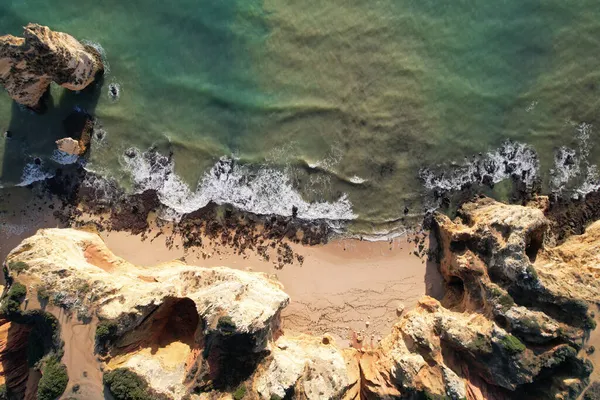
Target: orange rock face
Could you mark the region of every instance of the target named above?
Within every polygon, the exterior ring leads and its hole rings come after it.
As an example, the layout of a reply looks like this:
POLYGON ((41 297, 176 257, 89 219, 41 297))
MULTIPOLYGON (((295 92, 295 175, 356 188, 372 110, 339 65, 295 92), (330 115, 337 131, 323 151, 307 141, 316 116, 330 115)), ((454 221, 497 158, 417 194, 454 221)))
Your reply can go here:
MULTIPOLYGON (((280 312, 288 300, 279 283, 267 276, 221 268, 190 267, 176 261, 155 267, 138 267, 114 256, 97 235, 72 229, 43 229, 11 252, 6 262, 25 262, 29 267, 15 278, 42 281, 49 295, 59 294, 63 307, 79 313, 82 308, 115 324, 106 349, 113 358, 105 369, 125 367, 146 379, 154 390, 180 400, 195 392, 210 398, 231 398, 229 391, 244 387, 247 399, 411 399, 420 398, 484 400, 525 399, 575 399, 587 387, 593 364, 583 355, 585 342, 594 327, 593 312, 600 301, 599 261, 600 221, 588 227, 586 232, 555 245, 542 198, 532 206, 506 205, 484 197, 461 206, 454 221, 442 214, 434 215, 433 230, 437 237, 440 269, 446 285, 443 298, 422 297, 415 308, 403 313, 389 335, 375 346, 357 338, 354 348, 340 349, 330 336, 318 337, 281 331, 280 312), (90 293, 81 302, 81 287, 90 293)), ((26 332, 9 327, 6 346, 1 358, 26 345, 26 332)), ((18 384, 26 374, 16 356, 6 358, 12 363, 10 379, 18 384)))
POLYGON ((4 318, 0 318, 0 384, 6 384, 13 394, 24 394, 29 374, 29 370, 27 362, 27 350, 29 335, 31 328, 25 325, 12 323, 4 318))

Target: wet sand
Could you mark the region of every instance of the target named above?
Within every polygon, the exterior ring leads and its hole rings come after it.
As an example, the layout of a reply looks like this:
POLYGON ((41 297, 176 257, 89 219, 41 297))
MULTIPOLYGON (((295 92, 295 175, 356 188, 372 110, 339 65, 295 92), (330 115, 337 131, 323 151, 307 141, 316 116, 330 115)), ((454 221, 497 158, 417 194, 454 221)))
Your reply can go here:
POLYGON ((2 263, 10 251, 19 244, 22 240, 35 234, 38 229, 45 228, 63 227, 59 220, 53 214, 54 210, 59 208, 59 201, 35 197, 30 190, 26 188, 14 189, 7 193, 0 193, 0 259, 2 263))
POLYGON ((349 239, 333 241, 325 245, 308 247, 290 243, 294 252, 304 257, 302 265, 297 261, 280 269, 271 261, 267 261, 256 253, 238 254, 235 249, 219 246, 207 246, 185 250, 177 238, 170 249, 163 244, 164 238, 142 240, 137 236, 122 232, 106 232, 101 234, 107 245, 117 255, 137 265, 152 265, 180 258, 189 264, 206 267, 221 266, 274 274, 283 284, 291 299, 289 306, 283 312, 283 330, 319 335, 330 333, 337 339, 340 346, 348 345, 353 332, 361 332, 375 338, 385 336, 398 319, 397 310, 399 306, 405 306, 407 310, 414 306, 419 298, 426 293, 437 297, 441 296, 442 290, 441 278, 434 263, 428 262, 413 254, 414 245, 402 237, 391 242, 371 242, 349 239))

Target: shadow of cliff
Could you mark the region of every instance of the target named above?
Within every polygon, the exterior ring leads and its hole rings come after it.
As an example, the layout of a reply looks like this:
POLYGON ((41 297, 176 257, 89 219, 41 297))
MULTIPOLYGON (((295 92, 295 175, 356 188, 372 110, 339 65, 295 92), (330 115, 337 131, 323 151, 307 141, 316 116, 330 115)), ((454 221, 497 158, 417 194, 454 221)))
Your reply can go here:
POLYGON ((49 90, 42 100, 45 110, 41 113, 37 113, 14 102, 12 103, 11 118, 7 130, 9 137, 5 138, 5 148, 0 179, 6 186, 21 183, 25 166, 38 164, 40 170, 51 171, 62 166, 51 159, 56 146, 56 140, 69 136, 68 129, 65 125, 66 118, 75 111, 87 113, 93 116, 102 91, 104 80, 101 74, 93 84, 79 92, 73 92, 66 89, 61 89, 60 98, 56 102, 49 90))
POLYGON ((424 279, 426 291, 426 295, 430 296, 440 301, 441 301, 445 293, 445 285, 443 277, 439 269, 439 249, 437 239, 433 231, 430 231, 428 236, 429 246, 424 279))

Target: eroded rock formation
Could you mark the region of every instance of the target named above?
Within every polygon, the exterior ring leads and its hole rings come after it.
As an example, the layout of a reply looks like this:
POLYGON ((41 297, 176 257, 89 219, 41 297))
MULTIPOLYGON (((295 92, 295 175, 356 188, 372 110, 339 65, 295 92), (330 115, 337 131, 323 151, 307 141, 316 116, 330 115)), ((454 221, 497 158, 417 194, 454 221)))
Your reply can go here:
POLYGON ((226 399, 296 399, 574 399, 586 387, 592 367, 579 353, 594 323, 592 316, 600 301, 600 268, 596 259, 600 245, 600 222, 591 225, 582 236, 573 236, 554 248, 544 200, 528 207, 505 205, 483 197, 463 206, 456 221, 439 214, 434 217, 434 229, 440 245, 440 269, 447 285, 444 299, 422 298, 416 308, 405 312, 391 332, 375 347, 340 349, 331 337, 291 336, 281 332, 279 314, 289 301, 280 284, 266 275, 223 268, 200 268, 174 262, 152 267, 137 267, 113 255, 96 234, 77 230, 43 229, 10 253, 7 264, 22 262, 17 279, 45 293, 53 302, 84 317, 99 316, 102 331, 98 351, 106 351, 106 371, 124 367, 144 377, 153 389, 175 399, 226 399))
POLYGON ((28 24, 24 29, 23 38, 7 35, 0 37, 0 83, 14 100, 20 104, 33 108, 37 108, 43 95, 52 81, 70 90, 82 90, 94 81, 97 75, 103 71, 103 66, 100 54, 92 47, 81 43, 67 33, 55 32, 46 27, 36 24, 28 24))
POLYGON ((65 131, 69 136, 56 141, 57 149, 68 154, 80 156, 85 154, 91 143, 92 136, 94 131, 94 117, 83 111, 73 111, 63 122, 63 124, 65 131))
POLYGON ((12 393, 21 394, 25 392, 26 385, 29 374, 27 362, 27 351, 29 334, 31 329, 27 326, 8 321, 6 318, 0 318, 0 384, 8 386, 12 393))

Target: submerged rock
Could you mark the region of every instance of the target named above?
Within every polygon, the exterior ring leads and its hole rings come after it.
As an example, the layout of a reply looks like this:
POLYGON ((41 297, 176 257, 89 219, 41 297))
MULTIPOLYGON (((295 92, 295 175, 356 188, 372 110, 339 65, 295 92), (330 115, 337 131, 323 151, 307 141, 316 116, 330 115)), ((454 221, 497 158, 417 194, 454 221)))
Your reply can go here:
POLYGON ((103 71, 103 65, 100 54, 92 47, 81 43, 67 33, 55 32, 46 27, 36 24, 28 24, 24 29, 23 38, 7 35, 0 37, 0 83, 17 103, 36 109, 39 105, 40 101, 52 81, 70 90, 82 90, 92 83, 98 74, 103 71))
POLYGON ((106 371, 125 368, 140 376, 155 391, 176 399, 240 398, 249 399, 387 399, 439 398, 450 399, 576 399, 587 385, 592 366, 579 353, 594 324, 590 305, 600 303, 600 279, 596 260, 600 247, 600 222, 591 225, 583 235, 567 239, 559 246, 551 247, 550 225, 541 208, 505 205, 483 197, 462 206, 455 221, 437 213, 432 227, 440 245, 440 269, 446 283, 446 294, 440 301, 425 295, 413 310, 405 311, 388 336, 373 348, 358 340, 354 348, 340 349, 330 336, 287 335, 280 329, 280 312, 290 301, 279 283, 267 275, 224 268, 200 268, 173 261, 154 267, 137 267, 111 253, 96 234, 72 229, 44 229, 25 241, 9 254, 6 265, 25 265, 15 278, 42 291, 56 304, 83 317, 97 316, 101 321, 96 334, 98 351, 108 356, 104 359, 106 371))

